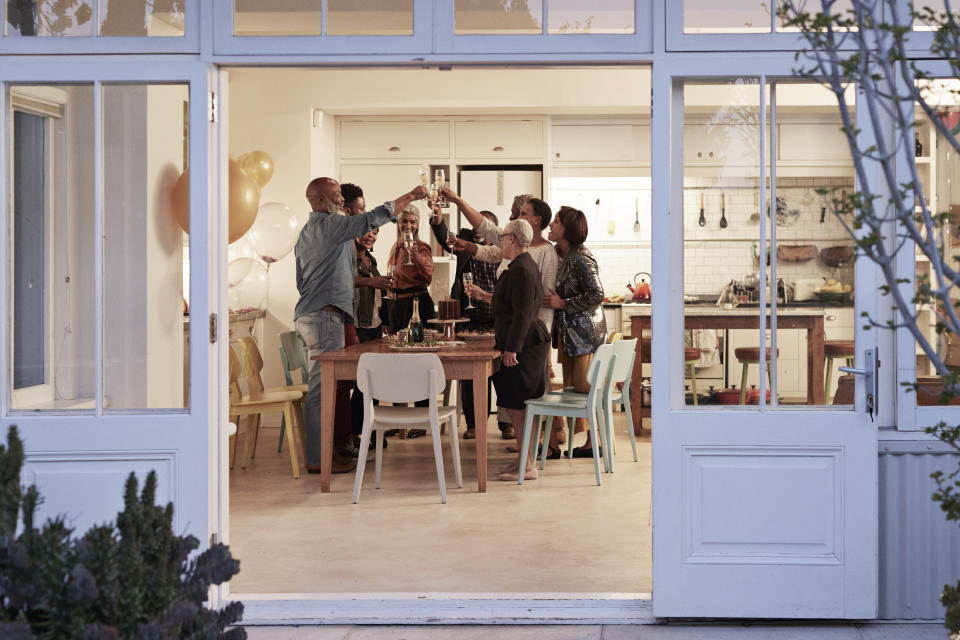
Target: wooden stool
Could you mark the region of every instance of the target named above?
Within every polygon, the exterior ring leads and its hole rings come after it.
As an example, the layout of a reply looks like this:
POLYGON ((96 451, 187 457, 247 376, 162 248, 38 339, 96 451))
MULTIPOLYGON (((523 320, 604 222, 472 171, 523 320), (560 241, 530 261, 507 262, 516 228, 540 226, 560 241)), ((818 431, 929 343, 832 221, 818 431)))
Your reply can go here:
MULTIPOLYGON (((749 364, 759 364, 760 360, 760 347, 741 347, 735 349, 735 358, 743 365, 741 381, 740 399, 739 404, 744 405, 746 396, 748 368, 749 364)), ((768 364, 771 359, 771 352, 769 347, 765 349, 765 359, 768 364)), ((772 387, 770 367, 767 367, 768 383, 772 387)), ((779 348, 777 354, 779 357, 779 348)))
POLYGON ((691 386, 693 402, 694 407, 698 405, 698 398, 696 380, 695 364, 698 362, 701 356, 701 350, 698 348, 685 348, 684 353, 684 359, 685 369, 688 365, 690 369, 691 386))
POLYGON ((830 395, 829 394, 832 378, 833 361, 838 358, 844 358, 848 366, 854 365, 855 351, 855 344, 853 340, 832 340, 824 342, 825 367, 826 367, 825 375, 824 402, 829 404, 830 395))

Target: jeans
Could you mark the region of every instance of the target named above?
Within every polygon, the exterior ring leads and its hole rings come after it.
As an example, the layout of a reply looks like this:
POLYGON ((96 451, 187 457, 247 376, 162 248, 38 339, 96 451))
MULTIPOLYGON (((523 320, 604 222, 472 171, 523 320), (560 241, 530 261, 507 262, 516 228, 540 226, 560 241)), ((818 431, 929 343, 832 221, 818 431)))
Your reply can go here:
POLYGON ((303 340, 306 347, 309 366, 308 375, 308 390, 305 406, 306 465, 319 466, 321 462, 321 365, 319 361, 309 359, 315 355, 344 348, 344 321, 342 313, 322 310, 305 314, 295 320, 295 328, 303 340))

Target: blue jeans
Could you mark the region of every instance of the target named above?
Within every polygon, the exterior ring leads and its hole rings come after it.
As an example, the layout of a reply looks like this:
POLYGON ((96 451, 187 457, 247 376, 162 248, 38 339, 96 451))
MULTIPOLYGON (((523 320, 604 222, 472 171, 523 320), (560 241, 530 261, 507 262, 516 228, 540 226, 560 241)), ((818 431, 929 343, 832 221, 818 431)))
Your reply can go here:
POLYGON ((308 375, 308 390, 305 406, 306 465, 317 466, 321 465, 321 365, 319 361, 309 359, 315 355, 344 348, 344 321, 342 313, 322 310, 305 314, 295 320, 295 327, 306 346, 309 366, 308 375))

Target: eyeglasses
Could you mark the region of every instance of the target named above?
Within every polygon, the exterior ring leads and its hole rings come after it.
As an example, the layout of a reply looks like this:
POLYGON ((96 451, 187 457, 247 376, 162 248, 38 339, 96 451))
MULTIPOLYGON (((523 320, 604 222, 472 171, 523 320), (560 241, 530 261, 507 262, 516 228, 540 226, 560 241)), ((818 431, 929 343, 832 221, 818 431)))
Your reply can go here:
POLYGON ((507 233, 505 234, 498 234, 498 238, 500 239, 501 243, 503 239, 507 237, 514 237, 515 239, 515 234, 511 233, 507 233))

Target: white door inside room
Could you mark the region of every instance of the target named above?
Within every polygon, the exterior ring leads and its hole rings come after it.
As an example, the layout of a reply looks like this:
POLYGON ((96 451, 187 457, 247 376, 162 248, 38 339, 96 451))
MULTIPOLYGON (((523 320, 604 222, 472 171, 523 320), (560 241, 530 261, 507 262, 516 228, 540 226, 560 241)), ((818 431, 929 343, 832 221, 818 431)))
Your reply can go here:
POLYGON ((26 448, 23 485, 35 484, 43 498, 36 522, 61 514, 79 535, 95 524, 114 520, 123 503, 124 480, 134 471, 142 483, 149 471, 157 472, 157 504, 174 503, 173 530, 205 541, 217 526, 217 512, 208 505, 211 471, 217 465, 218 407, 215 380, 218 345, 209 339, 209 314, 217 311, 216 278, 207 276, 207 256, 216 236, 216 216, 208 217, 208 127, 206 66, 193 64, 168 64, 160 68, 129 64, 25 62, 2 69, 4 113, 0 130, 0 171, 11 179, 2 186, 5 217, 0 253, 10 274, 0 302, 3 363, 0 429, 17 426, 26 448), (185 175, 189 167, 199 167, 188 187, 185 175), (183 273, 189 273, 193 286, 186 286, 183 273))
POLYGON ((817 128, 839 132, 840 122, 820 86, 767 81, 765 76, 706 79, 696 70, 697 81, 675 79, 662 90, 664 110, 671 114, 670 145, 674 151, 669 198, 671 216, 653 217, 653 243, 671 250, 654 252, 653 359, 653 428, 654 613, 663 617, 874 618, 877 610, 877 430, 865 400, 877 401, 873 384, 848 375, 837 382, 837 363, 826 360, 825 353, 874 373, 877 334, 862 326, 831 327, 830 317, 876 313, 876 272, 871 261, 851 261, 853 242, 828 209, 854 187, 851 161, 833 156, 811 158, 783 133, 817 128), (705 349, 705 335, 725 364, 728 405, 697 403, 698 393, 683 390, 705 349), (821 282, 811 300, 799 300, 789 292, 801 277, 821 282), (702 293, 712 293, 708 305, 696 303, 702 293), (720 290, 725 292, 723 307, 715 303, 720 290))

